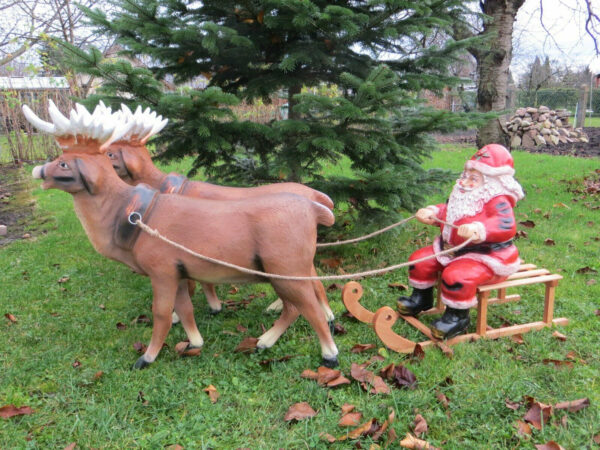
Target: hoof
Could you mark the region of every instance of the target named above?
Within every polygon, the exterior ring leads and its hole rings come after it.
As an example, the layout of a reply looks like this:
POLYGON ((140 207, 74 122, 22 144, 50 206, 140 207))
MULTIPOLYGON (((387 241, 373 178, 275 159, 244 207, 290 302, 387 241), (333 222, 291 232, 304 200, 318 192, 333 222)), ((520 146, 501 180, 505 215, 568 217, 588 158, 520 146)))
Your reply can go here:
POLYGON ((139 370, 143 369, 151 364, 145 360, 143 356, 141 356, 132 367, 133 370, 139 370))
POLYGON ((332 369, 338 366, 339 364, 337 357, 335 357, 331 359, 325 358, 323 358, 322 363, 322 365, 328 368, 330 368, 332 369))
POLYGON ((210 309, 210 314, 211 316, 215 316, 221 313, 222 311, 222 309, 210 309))

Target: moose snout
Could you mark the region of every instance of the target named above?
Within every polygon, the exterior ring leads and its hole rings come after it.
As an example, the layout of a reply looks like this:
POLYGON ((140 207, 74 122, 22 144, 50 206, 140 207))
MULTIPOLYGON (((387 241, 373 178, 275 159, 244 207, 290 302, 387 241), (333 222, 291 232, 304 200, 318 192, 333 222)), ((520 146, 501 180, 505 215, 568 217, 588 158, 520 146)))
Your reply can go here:
POLYGON ((45 174, 44 171, 44 165, 39 165, 41 166, 35 166, 32 171, 32 174, 33 178, 38 179, 44 179, 45 174))

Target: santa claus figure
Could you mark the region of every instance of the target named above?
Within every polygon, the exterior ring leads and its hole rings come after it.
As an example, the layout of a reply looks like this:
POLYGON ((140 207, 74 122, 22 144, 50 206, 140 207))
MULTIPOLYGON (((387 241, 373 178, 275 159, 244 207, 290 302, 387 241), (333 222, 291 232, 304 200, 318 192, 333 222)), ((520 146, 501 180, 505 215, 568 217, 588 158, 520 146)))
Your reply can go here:
POLYGON ((514 172, 513 158, 505 147, 495 144, 483 146, 465 165, 464 171, 456 183, 446 204, 432 205, 417 211, 416 216, 420 222, 440 227, 441 232, 432 245, 418 250, 411 255, 410 260, 416 260, 461 244, 470 237, 474 237, 470 244, 453 253, 435 257, 409 266, 409 284, 414 288, 411 296, 398 298, 398 311, 405 315, 415 315, 433 306, 433 288, 441 271, 441 298, 446 307, 444 315, 432 323, 432 334, 439 339, 446 339, 464 332, 469 326, 469 308, 477 305, 476 292, 478 285, 500 282, 518 270, 520 262, 517 249, 513 242, 516 231, 516 226, 513 209, 517 201, 525 197, 520 184, 513 178, 514 172), (454 226, 445 225, 435 220, 441 220, 454 226))

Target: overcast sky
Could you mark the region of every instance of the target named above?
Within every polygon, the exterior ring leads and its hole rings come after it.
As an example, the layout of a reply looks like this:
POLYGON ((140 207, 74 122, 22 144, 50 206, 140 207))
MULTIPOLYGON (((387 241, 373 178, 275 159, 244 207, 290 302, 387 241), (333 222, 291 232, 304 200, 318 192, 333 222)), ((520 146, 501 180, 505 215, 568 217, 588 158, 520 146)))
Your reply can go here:
MULTIPOLYGON (((574 68, 591 64, 596 59, 594 44, 591 37, 585 32, 585 20, 588 14, 582 9, 585 0, 542 0, 543 13, 541 16, 540 0, 527 0, 518 12, 513 41, 514 48, 511 69, 517 75, 523 72, 527 65, 531 63, 537 54, 543 60, 547 54, 551 60, 560 61, 560 65, 566 65, 574 68), (542 16, 543 26, 540 20, 542 16)), ((600 0, 592 0, 596 14, 600 14, 600 0)), ((596 37, 600 42, 600 36, 596 37)))

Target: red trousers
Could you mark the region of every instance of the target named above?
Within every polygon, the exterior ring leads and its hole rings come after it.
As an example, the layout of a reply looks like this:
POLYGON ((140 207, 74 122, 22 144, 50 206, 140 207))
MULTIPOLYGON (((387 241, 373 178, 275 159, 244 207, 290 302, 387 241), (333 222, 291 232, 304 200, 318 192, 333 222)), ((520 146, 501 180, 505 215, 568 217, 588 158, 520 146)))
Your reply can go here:
MULTIPOLYGON (((434 286, 441 271, 441 297, 444 304, 456 309, 466 309, 477 305, 476 292, 478 286, 503 281, 507 277, 495 275, 491 269, 483 263, 469 259, 462 259, 456 260, 443 267, 436 258, 432 258, 409 266, 409 282, 413 287, 422 289, 434 286)), ((434 254, 433 246, 427 246, 416 251, 410 256, 409 261, 416 260, 434 254)))

